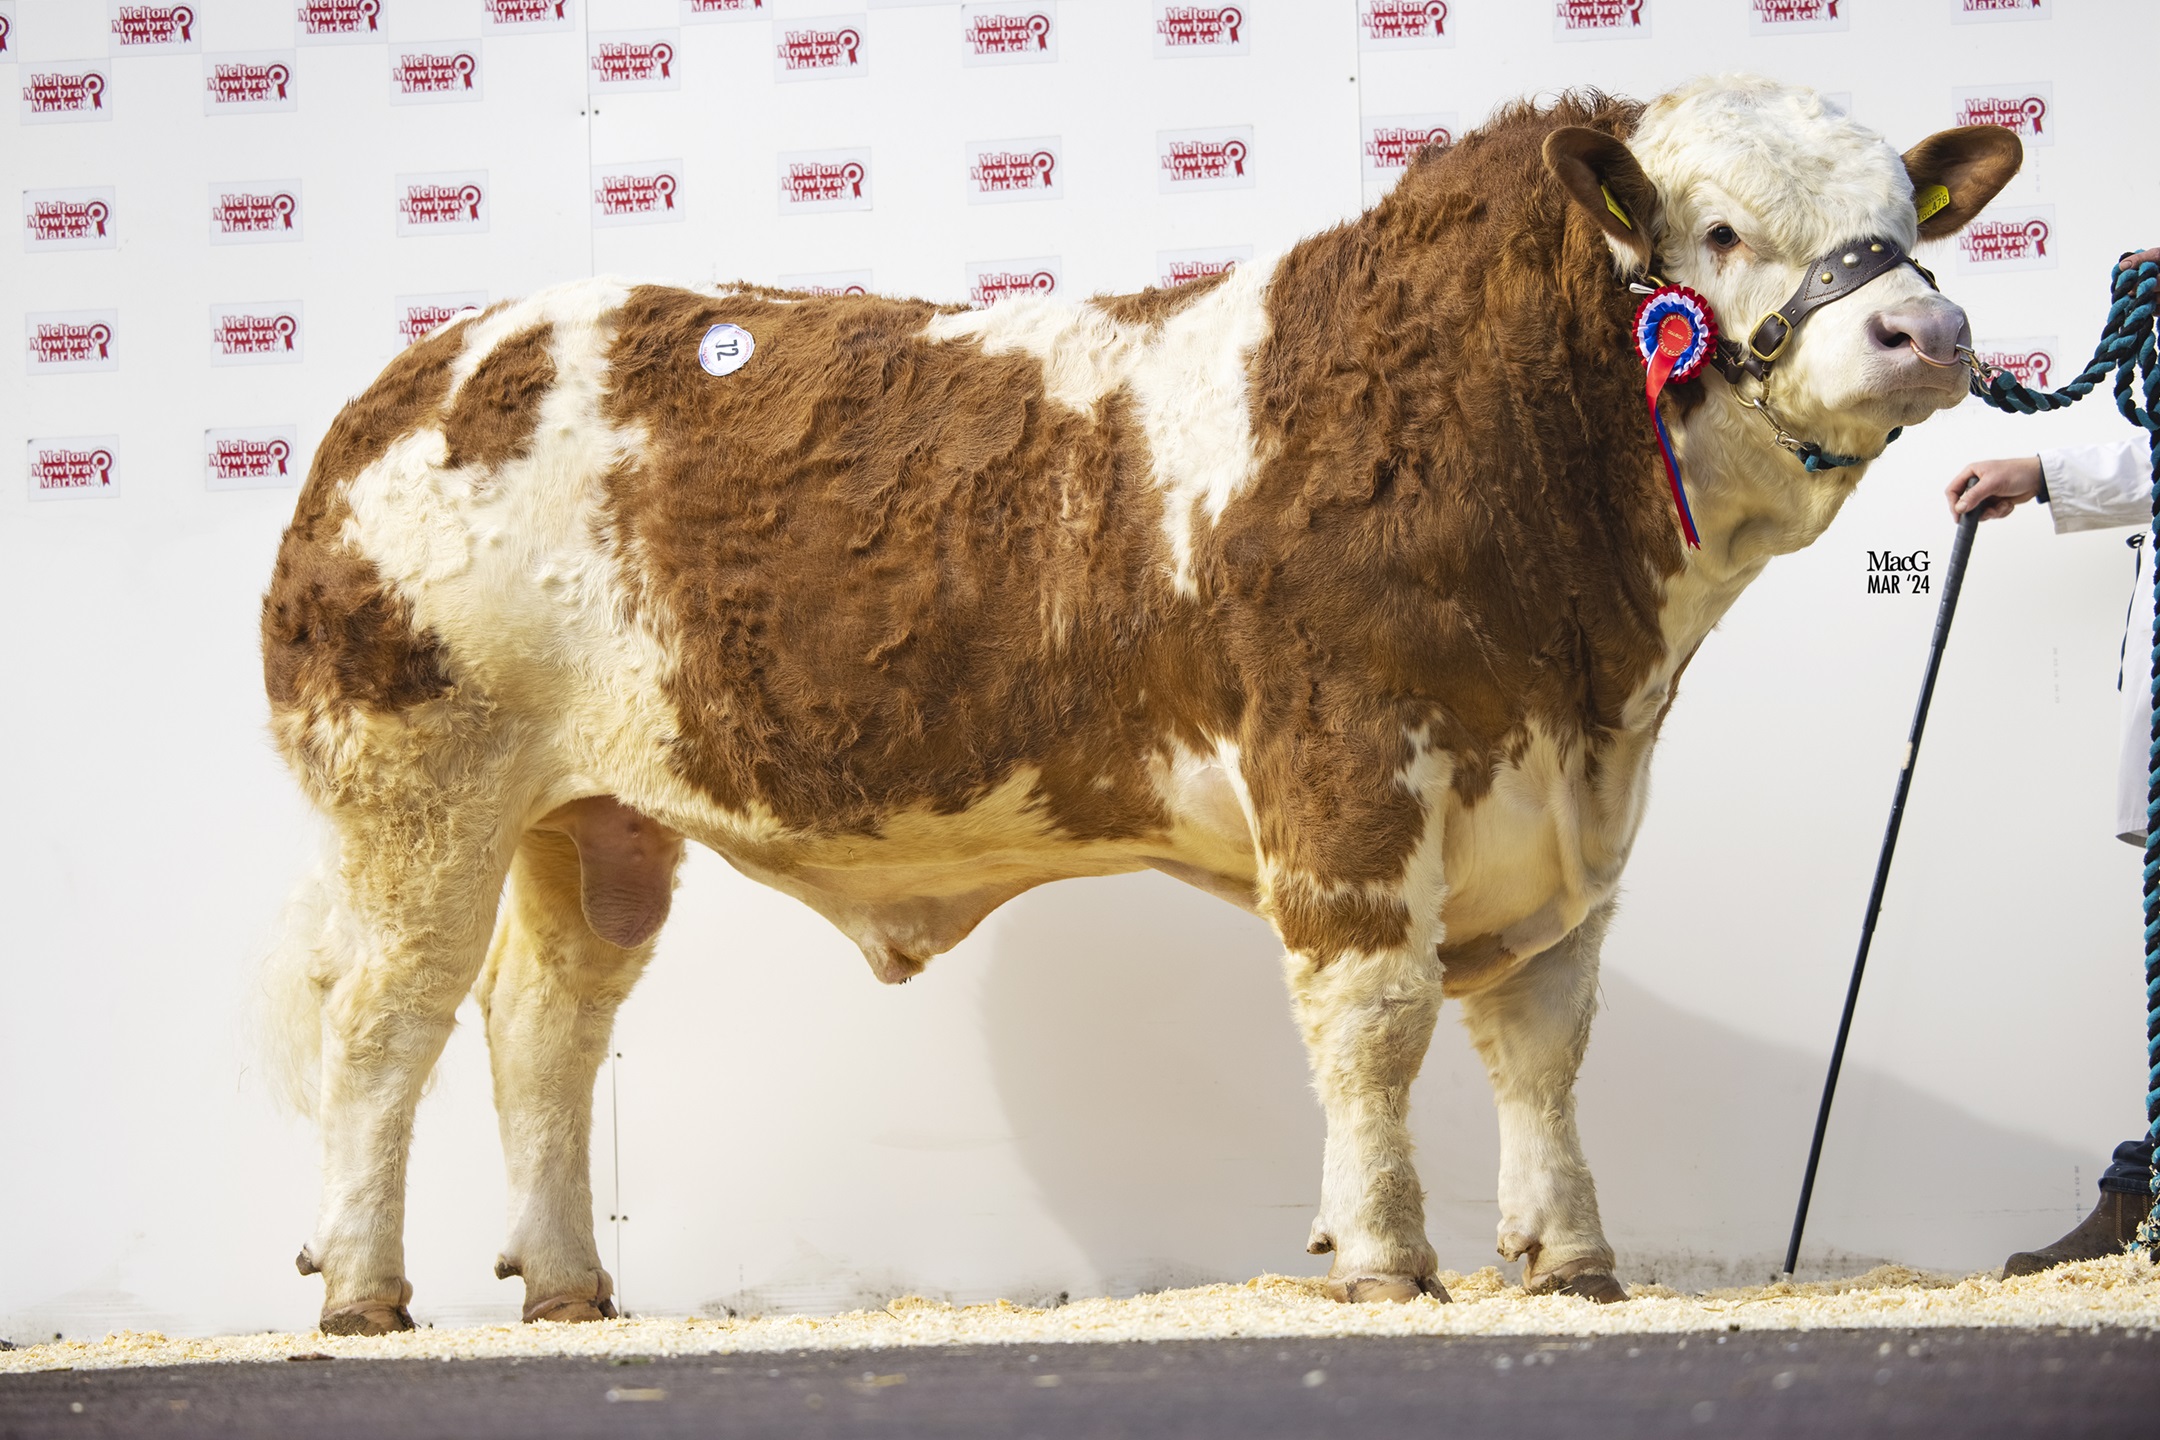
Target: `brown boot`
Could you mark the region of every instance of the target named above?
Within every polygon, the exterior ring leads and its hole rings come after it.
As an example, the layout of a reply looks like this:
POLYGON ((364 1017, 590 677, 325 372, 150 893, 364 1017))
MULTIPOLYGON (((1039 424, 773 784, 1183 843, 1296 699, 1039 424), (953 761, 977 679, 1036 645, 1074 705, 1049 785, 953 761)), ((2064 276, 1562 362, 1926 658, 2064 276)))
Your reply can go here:
POLYGON ((2003 1270, 2004 1278, 2037 1273, 2070 1262, 2100 1258, 2124 1252, 2129 1247, 2146 1212, 2147 1197, 2103 1189, 2098 1205, 2077 1227, 2052 1244, 2035 1251, 2010 1255, 2003 1270))

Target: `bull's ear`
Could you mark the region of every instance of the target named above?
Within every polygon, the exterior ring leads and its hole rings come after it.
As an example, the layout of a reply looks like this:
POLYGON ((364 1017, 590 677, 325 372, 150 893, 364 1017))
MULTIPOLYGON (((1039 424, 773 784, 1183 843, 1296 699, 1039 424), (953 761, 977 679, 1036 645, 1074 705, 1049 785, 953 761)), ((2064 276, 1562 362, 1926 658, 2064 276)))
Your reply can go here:
POLYGON ((1996 126, 1967 126, 1937 132, 1907 151, 1902 158, 1912 184, 1921 240, 1934 240, 1952 235, 1979 214, 2022 166, 2022 144, 2015 133, 1996 126))
POLYGON ((1586 213, 1618 251, 1632 258, 1637 267, 1648 268, 1654 256, 1653 232, 1659 218, 1656 191, 1625 143, 1611 135, 1584 127, 1564 127, 1551 132, 1544 141, 1543 154, 1547 166, 1576 205, 1586 213))

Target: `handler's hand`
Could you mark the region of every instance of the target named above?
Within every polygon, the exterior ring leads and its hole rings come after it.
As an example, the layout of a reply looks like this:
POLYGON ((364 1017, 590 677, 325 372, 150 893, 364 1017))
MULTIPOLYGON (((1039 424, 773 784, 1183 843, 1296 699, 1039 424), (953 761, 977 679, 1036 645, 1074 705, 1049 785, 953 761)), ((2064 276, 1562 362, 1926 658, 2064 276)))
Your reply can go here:
POLYGON ((2160 263, 2160 246, 2125 256, 2118 262, 2117 269, 2133 269, 2142 263, 2151 262, 2160 263))
POLYGON ((1954 518, 1961 516, 1979 506, 1982 520, 2007 517, 2016 505, 2032 499, 2038 494, 2042 480, 2042 470, 2037 456, 1974 461, 1959 471, 1944 491, 1954 518))

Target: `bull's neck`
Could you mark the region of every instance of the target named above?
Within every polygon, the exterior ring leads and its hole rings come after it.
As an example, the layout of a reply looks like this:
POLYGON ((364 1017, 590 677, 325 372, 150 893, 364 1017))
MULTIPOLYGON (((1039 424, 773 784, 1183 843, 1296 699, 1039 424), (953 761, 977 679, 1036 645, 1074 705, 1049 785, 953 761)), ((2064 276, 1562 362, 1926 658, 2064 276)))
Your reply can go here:
POLYGON ((1740 402, 1732 388, 1719 378, 1706 380, 1704 401, 1683 420, 1667 417, 1702 547, 1687 552, 1684 569, 1670 583, 1671 598, 1688 613, 1666 616, 1668 639, 1690 650, 1772 558, 1807 547, 1826 530, 1866 469, 1865 465, 1811 473, 1772 441, 1769 426, 1740 402))

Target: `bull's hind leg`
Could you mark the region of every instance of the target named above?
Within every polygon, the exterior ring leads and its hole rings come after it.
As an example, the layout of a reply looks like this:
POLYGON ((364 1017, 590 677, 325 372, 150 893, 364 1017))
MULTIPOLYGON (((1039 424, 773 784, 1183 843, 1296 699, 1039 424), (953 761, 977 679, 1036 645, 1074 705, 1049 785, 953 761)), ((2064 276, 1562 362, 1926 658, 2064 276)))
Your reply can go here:
POLYGON ((589 1157, 592 1101, 597 1071, 607 1049, 616 1011, 643 970, 666 912, 683 844, 673 833, 607 798, 566 805, 524 836, 513 861, 508 897, 476 993, 486 1017, 498 1113, 509 1183, 510 1235, 495 1270, 499 1277, 523 1276, 526 1320, 594 1320, 614 1315, 611 1278, 600 1263, 593 1228, 589 1157))
POLYGON ((1523 1284, 1528 1291, 1568 1293, 1599 1301, 1624 1300, 1626 1292, 1613 1275, 1614 1255, 1602 1231, 1593 1181, 1577 1135, 1573 1088, 1586 1046, 1594 1010, 1599 953, 1610 905, 1595 910, 1580 927, 1500 982, 1462 997, 1465 1024, 1486 1065, 1495 1094, 1501 1143, 1499 1251, 1507 1258, 1524 1258, 1523 1284))
POLYGON ((325 938, 313 982, 322 999, 318 1114, 323 1156, 323 1187, 317 1227, 298 1259, 303 1273, 322 1272, 326 1282, 320 1329, 331 1334, 364 1334, 411 1328, 402 1241, 407 1166, 416 1104, 483 958, 503 875, 506 848, 491 796, 415 770, 412 785, 387 787, 332 813, 343 834, 325 938))

